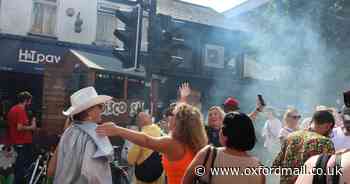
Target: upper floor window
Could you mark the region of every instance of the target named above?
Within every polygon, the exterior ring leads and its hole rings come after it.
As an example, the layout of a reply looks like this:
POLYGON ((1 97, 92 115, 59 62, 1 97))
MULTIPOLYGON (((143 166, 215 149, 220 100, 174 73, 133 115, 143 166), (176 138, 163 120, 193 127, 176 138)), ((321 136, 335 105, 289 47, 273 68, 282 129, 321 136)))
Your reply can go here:
POLYGON ((34 0, 33 10, 33 14, 31 32, 33 33, 46 35, 53 36, 55 35, 57 16, 57 14, 58 0, 34 0))
POLYGON ((99 44, 110 45, 114 45, 114 46, 122 44, 113 34, 114 30, 117 29, 124 29, 125 25, 115 17, 115 12, 118 8, 119 10, 121 5, 120 6, 113 3, 109 3, 105 2, 106 3, 99 3, 97 15, 97 22, 96 39, 96 43, 99 44))

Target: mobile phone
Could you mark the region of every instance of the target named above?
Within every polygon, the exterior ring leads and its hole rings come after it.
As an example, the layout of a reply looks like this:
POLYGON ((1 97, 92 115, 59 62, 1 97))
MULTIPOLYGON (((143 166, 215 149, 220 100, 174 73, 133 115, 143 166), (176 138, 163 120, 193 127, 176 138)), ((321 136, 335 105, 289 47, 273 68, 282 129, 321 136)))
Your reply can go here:
POLYGON ((348 91, 343 92, 344 99, 344 103, 346 107, 350 108, 350 90, 348 91))
POLYGON ((257 95, 259 101, 262 106, 266 106, 266 104, 264 100, 262 95, 260 94, 257 95))

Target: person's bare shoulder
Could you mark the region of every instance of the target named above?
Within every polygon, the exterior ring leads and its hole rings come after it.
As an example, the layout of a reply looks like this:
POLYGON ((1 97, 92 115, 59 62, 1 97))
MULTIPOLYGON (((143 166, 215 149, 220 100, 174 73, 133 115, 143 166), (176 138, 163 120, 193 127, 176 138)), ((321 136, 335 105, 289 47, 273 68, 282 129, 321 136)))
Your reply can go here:
POLYGON ((315 155, 311 157, 303 164, 308 168, 312 168, 316 166, 317 159, 318 159, 320 155, 315 155))

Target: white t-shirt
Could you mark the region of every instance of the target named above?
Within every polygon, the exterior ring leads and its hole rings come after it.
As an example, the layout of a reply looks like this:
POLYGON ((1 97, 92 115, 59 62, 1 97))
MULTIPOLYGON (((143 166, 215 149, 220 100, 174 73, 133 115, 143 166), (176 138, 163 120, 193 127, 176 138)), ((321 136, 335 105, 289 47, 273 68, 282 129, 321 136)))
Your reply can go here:
POLYGON ((346 136, 343 131, 341 126, 333 129, 333 133, 332 140, 336 151, 337 150, 338 150, 346 148, 350 148, 350 136, 346 136))
POLYGON ((279 142, 278 136, 281 128, 282 128, 282 124, 280 120, 276 119, 272 119, 274 120, 268 120, 266 121, 262 132, 262 136, 266 137, 265 138, 264 147, 269 148, 267 149, 272 150, 274 144, 278 144, 279 142))

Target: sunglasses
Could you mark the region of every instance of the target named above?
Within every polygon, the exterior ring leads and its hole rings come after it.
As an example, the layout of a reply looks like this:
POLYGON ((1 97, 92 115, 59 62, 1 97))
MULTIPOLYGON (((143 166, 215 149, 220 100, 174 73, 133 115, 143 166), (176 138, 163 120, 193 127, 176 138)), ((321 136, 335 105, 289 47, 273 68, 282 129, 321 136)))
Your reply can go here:
POLYGON ((293 116, 287 116, 294 119, 300 119, 301 117, 301 115, 295 115, 293 116))

